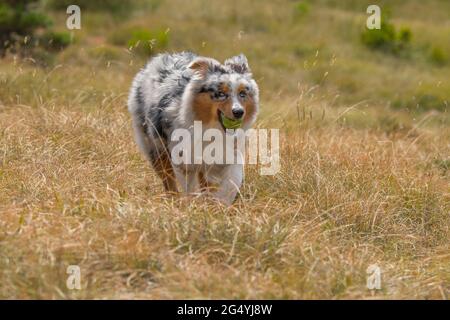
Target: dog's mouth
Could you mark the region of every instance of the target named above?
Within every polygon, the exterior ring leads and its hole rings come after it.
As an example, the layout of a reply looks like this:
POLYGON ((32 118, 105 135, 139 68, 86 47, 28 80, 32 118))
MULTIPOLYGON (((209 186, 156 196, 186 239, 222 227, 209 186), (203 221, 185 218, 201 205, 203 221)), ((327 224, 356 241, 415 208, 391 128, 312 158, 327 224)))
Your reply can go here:
POLYGON ((237 129, 242 126, 243 119, 231 119, 225 116, 223 112, 219 110, 218 111, 218 119, 221 125, 225 132, 228 129, 237 129))

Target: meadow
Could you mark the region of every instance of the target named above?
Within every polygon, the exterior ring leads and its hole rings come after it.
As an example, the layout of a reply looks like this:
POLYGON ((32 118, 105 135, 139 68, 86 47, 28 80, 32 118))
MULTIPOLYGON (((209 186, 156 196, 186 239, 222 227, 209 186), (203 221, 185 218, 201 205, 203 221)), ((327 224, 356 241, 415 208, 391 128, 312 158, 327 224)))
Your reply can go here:
MULTIPOLYGON (((73 43, 59 53, 40 52, 30 58, 11 54, 0 60, 0 299, 180 299, 184 298, 273 299, 448 299, 450 294, 450 94, 450 2, 442 0, 346 1, 321 0, 313 1, 227 1, 135 0, 130 8, 87 5, 95 1, 81 1, 82 29, 71 31, 73 43), (126 109, 127 93, 134 75, 154 53, 189 50, 221 60, 243 52, 247 57, 261 92, 261 111, 255 128, 280 128, 281 171, 273 176, 259 176, 258 166, 246 166, 246 181, 236 202, 228 208, 209 200, 166 195, 160 181, 138 151, 133 139, 130 118, 126 109), (369 48, 360 40, 365 28, 367 6, 377 2, 396 29, 407 28, 413 37, 400 52, 369 48), (381 268, 381 290, 369 290, 366 285, 368 266, 375 264, 381 268), (66 285, 68 265, 80 266, 82 290, 69 290, 66 285)), ((43 7, 53 19, 55 28, 65 31, 66 12, 48 0, 43 7)))

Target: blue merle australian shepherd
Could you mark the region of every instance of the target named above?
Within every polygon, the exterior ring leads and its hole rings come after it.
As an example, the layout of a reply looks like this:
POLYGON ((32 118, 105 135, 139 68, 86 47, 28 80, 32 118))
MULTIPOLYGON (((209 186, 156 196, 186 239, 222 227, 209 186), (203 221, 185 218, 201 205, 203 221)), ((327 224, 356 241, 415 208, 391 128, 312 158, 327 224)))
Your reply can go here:
POLYGON ((237 124, 244 131, 250 128, 256 118, 259 106, 259 92, 258 87, 252 76, 246 57, 242 54, 228 59, 222 64, 215 59, 199 56, 189 52, 171 54, 162 54, 155 57, 136 75, 129 95, 128 108, 132 116, 136 142, 162 180, 167 192, 177 192, 179 188, 189 194, 207 193, 224 203, 231 204, 234 200, 243 180, 243 165, 238 163, 228 164, 185 163, 176 165, 171 156, 172 150, 179 141, 171 141, 173 131, 181 128, 193 131, 194 121, 201 121, 203 131, 212 128, 220 130, 224 137, 229 133, 229 123, 237 124))

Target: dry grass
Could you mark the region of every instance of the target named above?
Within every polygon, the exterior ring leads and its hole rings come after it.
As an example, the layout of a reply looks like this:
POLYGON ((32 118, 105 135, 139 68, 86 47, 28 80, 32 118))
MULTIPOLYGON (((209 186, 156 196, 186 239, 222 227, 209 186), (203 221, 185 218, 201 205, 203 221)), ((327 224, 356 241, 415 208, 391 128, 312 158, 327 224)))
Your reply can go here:
POLYGON ((0 119, 1 135, 1 223, 0 296, 11 298, 289 298, 372 298, 365 286, 367 265, 378 262, 383 272, 383 290, 374 297, 395 298, 447 298, 450 282, 448 173, 435 160, 448 155, 448 137, 420 130, 393 138, 382 132, 350 129, 337 125, 316 126, 304 124, 282 135, 282 171, 274 177, 261 177, 254 166, 247 168, 247 180, 240 199, 229 209, 216 204, 168 197, 163 194, 159 181, 139 155, 132 141, 129 118, 123 107, 124 97, 93 111, 20 106, 3 108, 0 119), (65 270, 68 264, 79 264, 82 270, 83 290, 76 292, 65 289, 65 270))
MULTIPOLYGON (((53 70, 41 70, 25 62, 1 61, 0 67, 0 298, 269 298, 308 299, 377 298, 448 299, 450 292, 450 192, 449 184, 450 134, 448 113, 409 114, 366 103, 352 107, 336 104, 334 98, 320 89, 301 88, 300 97, 267 90, 267 79, 259 127, 281 127, 281 172, 274 176, 260 176, 256 167, 246 167, 246 180, 241 196, 232 207, 226 208, 210 201, 166 196, 162 191, 161 183, 135 148, 126 107, 126 92, 136 68, 125 59, 111 65, 78 55, 85 63, 68 62, 69 51, 62 54, 63 65, 53 70), (382 268, 382 291, 371 292, 366 287, 366 268, 376 263, 382 268), (66 288, 66 267, 72 264, 81 266, 82 291, 71 291, 66 288)), ((265 65, 257 74, 259 78, 276 73, 279 69, 265 65)))

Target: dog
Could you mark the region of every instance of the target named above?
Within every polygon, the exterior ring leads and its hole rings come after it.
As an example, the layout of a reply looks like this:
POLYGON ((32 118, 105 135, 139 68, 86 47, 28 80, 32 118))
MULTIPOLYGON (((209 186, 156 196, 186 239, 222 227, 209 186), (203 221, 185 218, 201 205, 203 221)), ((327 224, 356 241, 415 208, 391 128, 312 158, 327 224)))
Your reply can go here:
MULTIPOLYGON (((255 121, 259 110, 259 88, 253 77, 246 57, 242 54, 227 59, 223 64, 212 58, 199 56, 191 52, 155 55, 134 78, 128 100, 128 109, 131 115, 136 143, 140 150, 149 161, 161 179, 167 192, 178 193, 178 186, 187 194, 206 193, 226 204, 232 204, 242 184, 244 167, 242 163, 224 164, 189 163, 177 164, 173 161, 172 153, 177 141, 170 141, 175 129, 183 128, 193 132, 194 122, 201 121, 203 131, 213 128, 219 130, 224 137, 231 132, 227 129, 232 123, 234 130, 237 126, 244 132, 250 128, 255 121)), ((205 148, 203 142, 200 147, 205 148)))

